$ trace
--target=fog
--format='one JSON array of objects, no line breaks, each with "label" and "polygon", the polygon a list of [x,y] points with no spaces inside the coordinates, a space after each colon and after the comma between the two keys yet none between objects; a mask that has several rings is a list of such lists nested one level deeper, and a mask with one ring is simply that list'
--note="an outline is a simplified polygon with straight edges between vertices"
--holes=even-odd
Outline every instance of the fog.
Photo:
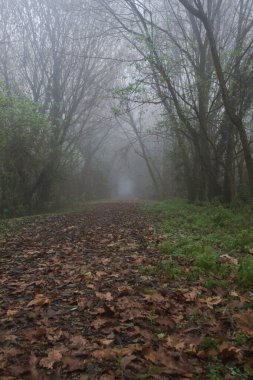
[{"label": "fog", "polygon": [[166,199],[172,197],[183,197],[193,202],[218,200],[229,204],[237,200],[247,202],[253,198],[252,116],[253,94],[252,88],[253,70],[253,1],[229,0],[200,0],[192,2],[187,0],[74,0],[2,0],[0,14],[0,119],[0,214],[7,217],[32,213],[74,203],[96,200],[141,199]]}]

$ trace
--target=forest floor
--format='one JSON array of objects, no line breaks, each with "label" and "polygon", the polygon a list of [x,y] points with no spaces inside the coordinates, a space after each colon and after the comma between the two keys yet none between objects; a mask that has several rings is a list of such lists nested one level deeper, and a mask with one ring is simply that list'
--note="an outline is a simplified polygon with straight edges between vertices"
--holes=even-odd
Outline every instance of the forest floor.
[{"label": "forest floor", "polygon": [[[41,380],[46,379],[97,379],[101,380],[122,379],[227,379],[253,379],[253,295],[247,287],[250,275],[245,279],[242,274],[236,274],[232,267],[242,267],[235,255],[226,253],[217,261],[213,252],[205,248],[205,254],[199,253],[192,256],[182,251],[182,240],[185,247],[197,249],[196,238],[183,229],[185,214],[167,210],[166,219],[171,221],[167,228],[157,230],[157,225],[161,224],[161,209],[149,214],[141,209],[138,204],[126,202],[93,205],[91,209],[84,212],[62,215],[34,217],[21,219],[13,229],[9,224],[5,238],[0,241],[0,380],[23,379]],[[219,273],[219,268],[223,268],[223,278]],[[196,225],[191,225],[196,234]],[[171,250],[178,255],[170,255]],[[212,270],[212,275],[205,273]]]}]

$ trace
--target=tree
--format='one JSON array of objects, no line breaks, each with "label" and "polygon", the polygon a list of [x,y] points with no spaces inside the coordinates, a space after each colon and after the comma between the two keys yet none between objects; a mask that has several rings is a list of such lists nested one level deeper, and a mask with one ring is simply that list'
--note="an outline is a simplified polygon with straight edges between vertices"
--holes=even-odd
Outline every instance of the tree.
[{"label": "tree", "polygon": [[[214,33],[213,26],[204,8],[204,3],[199,0],[194,1],[194,7],[186,0],[179,0],[192,15],[200,20],[204,27],[208,38],[212,55],[213,64],[214,64],[221,91],[224,107],[231,122],[238,131],[244,154],[247,170],[251,197],[253,197],[253,162],[250,145],[245,127],[243,121],[243,107],[237,108],[235,106],[234,96],[233,91],[229,91],[229,89],[221,61],[217,44]],[[253,1],[247,1],[245,2],[241,2],[240,11],[240,15],[243,15],[243,19],[239,18],[238,30],[233,49],[237,59],[234,70],[236,80],[240,80],[241,65],[245,68],[244,58],[246,54],[246,69],[252,55],[252,51],[249,52],[253,42],[253,39],[248,40],[247,36],[253,27],[253,22],[249,17],[252,11]],[[222,0],[212,1],[218,11],[222,5]]]},{"label": "tree", "polygon": [[33,187],[33,193],[42,194],[41,203],[45,202],[50,199],[55,188],[54,182],[67,174],[64,166],[68,167],[67,160],[82,144],[82,149],[90,144],[86,141],[91,135],[89,131],[93,128],[97,130],[103,128],[107,131],[110,126],[103,126],[100,105],[105,105],[105,94],[109,89],[114,76],[115,62],[101,59],[108,47],[108,42],[101,33],[101,27],[91,14],[88,1],[84,6],[80,7],[79,2],[39,0],[22,0],[12,2],[2,2],[2,11],[6,18],[0,29],[3,37],[2,53],[0,60],[0,67],[5,85],[9,92],[27,97],[37,104],[41,112],[52,126],[52,130],[44,163],[36,182]]}]

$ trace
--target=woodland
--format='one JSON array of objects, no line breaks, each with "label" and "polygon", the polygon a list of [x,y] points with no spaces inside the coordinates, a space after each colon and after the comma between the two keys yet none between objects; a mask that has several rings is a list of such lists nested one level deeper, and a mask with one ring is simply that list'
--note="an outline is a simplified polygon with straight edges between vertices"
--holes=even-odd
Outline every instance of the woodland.
[{"label": "woodland", "polygon": [[253,380],[253,106],[253,0],[0,0],[0,380],[120,380],[162,379],[188,380]]},{"label": "woodland", "polygon": [[252,130],[252,27],[252,0],[195,1],[191,2],[174,0],[158,1],[99,1],[1,0],[0,103],[1,136],[0,177],[0,211],[2,216],[17,216],[51,209],[79,201],[114,198],[119,196],[117,189],[124,186],[124,176],[131,180],[133,189],[126,191],[128,197],[163,199],[173,196],[186,198],[192,201],[251,202],[253,193]]}]

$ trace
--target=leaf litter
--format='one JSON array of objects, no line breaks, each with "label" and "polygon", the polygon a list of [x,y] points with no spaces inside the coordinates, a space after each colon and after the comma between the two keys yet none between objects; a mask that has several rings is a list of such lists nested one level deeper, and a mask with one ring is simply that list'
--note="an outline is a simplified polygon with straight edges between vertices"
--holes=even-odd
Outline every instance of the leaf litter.
[{"label": "leaf litter", "polygon": [[[34,218],[30,221],[24,220],[19,237],[10,232],[1,244],[0,267],[1,272],[0,287],[1,302],[0,349],[0,379],[6,380],[19,379],[141,379],[209,379],[207,361],[211,366],[221,362],[224,366],[243,368],[250,375],[253,364],[252,339],[253,335],[253,313],[248,297],[236,291],[219,293],[214,289],[206,289],[198,283],[183,279],[172,279],[162,275],[158,270],[151,275],[143,274],[142,267],[157,268],[163,258],[157,247],[163,236],[155,233],[153,217],[140,211],[135,203],[128,202],[96,205],[93,210],[84,213]],[[238,333],[245,335],[245,339],[240,346],[235,338]],[[224,373],[224,379],[231,379],[229,373]],[[230,255],[223,258],[231,261]]]}]

